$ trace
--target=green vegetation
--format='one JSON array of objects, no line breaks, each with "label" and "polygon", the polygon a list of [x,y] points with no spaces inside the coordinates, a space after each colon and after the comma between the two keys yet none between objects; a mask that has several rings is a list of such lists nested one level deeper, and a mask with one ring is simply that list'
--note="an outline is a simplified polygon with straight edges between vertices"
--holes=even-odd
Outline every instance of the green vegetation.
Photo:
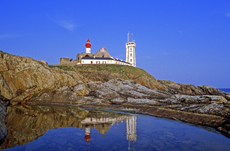
[{"label": "green vegetation", "polygon": [[100,81],[104,82],[109,81],[109,80],[118,78],[128,80],[133,80],[141,84],[154,89],[157,88],[161,89],[162,87],[163,86],[159,86],[159,84],[154,77],[147,73],[145,70],[131,66],[117,65],[89,65],[69,66],[62,66],[56,65],[58,66],[50,66],[48,67],[53,68],[58,67],[56,68],[62,69],[66,71],[74,71],[79,73],[85,78],[89,80],[96,81]]},{"label": "green vegetation", "polygon": [[50,68],[55,68],[56,67],[60,69],[63,69],[65,71],[75,71],[72,66],[55,66],[49,65]]},{"label": "green vegetation", "polygon": [[123,76],[123,78],[128,79],[133,79],[132,75],[133,76],[137,78],[145,76],[151,77],[153,78],[152,76],[142,69],[133,67],[132,66],[116,65],[86,65],[82,66],[75,66],[76,69],[84,74],[85,71],[92,72],[97,72],[106,71],[112,74],[113,73],[118,74]]}]

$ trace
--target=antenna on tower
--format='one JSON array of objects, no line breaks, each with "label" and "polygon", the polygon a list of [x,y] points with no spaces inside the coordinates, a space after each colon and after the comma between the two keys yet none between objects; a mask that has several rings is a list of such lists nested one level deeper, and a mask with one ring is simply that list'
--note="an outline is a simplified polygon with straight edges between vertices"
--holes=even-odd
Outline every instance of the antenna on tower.
[{"label": "antenna on tower", "polygon": [[127,37],[129,43],[129,35],[130,37],[129,31]]}]

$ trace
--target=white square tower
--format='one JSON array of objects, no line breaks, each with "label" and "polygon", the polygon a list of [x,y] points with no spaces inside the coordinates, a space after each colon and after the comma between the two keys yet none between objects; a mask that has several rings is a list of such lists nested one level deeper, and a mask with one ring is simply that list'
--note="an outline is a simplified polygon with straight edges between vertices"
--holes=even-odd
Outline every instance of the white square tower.
[{"label": "white square tower", "polygon": [[128,63],[132,64],[132,66],[136,67],[136,61],[135,52],[135,48],[136,44],[135,41],[129,42],[129,36],[130,36],[128,32],[128,42],[126,44],[126,62],[130,62]]}]

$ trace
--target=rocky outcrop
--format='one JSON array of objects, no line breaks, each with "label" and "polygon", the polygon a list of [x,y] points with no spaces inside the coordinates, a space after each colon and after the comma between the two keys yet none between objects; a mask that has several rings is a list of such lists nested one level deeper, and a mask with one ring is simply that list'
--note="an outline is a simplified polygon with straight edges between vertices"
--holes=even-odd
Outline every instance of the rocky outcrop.
[{"label": "rocky outcrop", "polygon": [[[209,95],[195,95],[173,94],[169,92],[165,91],[158,90],[154,90],[142,85],[137,82],[129,80],[117,79],[113,79],[103,83],[104,82],[96,81],[98,82],[89,81],[85,87],[78,86],[79,88],[83,88],[87,92],[88,96],[73,96],[75,93],[74,88],[62,89],[57,94],[56,90],[51,92],[44,92],[30,100],[31,103],[37,103],[39,102],[44,104],[48,102],[55,104],[56,103],[61,103],[54,100],[59,98],[57,97],[61,98],[62,101],[65,100],[64,104],[84,106],[85,107],[89,106],[91,107],[102,106],[106,108],[116,108],[117,105],[124,106],[122,107],[131,106],[136,109],[143,107],[161,108],[163,112],[171,113],[162,115],[164,117],[170,118],[172,113],[175,112],[176,116],[176,119],[180,119],[186,122],[186,118],[189,117],[188,121],[192,123],[200,124],[209,123],[209,126],[217,126],[205,120],[206,115],[211,115],[210,120],[214,116],[218,117],[222,119],[218,126],[221,127],[221,124],[228,120],[230,116],[230,101],[226,96],[230,94],[222,92],[211,87],[203,86],[202,89],[204,90],[199,92]],[[192,120],[191,116],[198,117]],[[210,95],[210,93],[214,93],[217,95]],[[201,121],[197,122],[199,118]],[[178,114],[176,113],[184,113],[182,114]],[[157,116],[156,114],[153,115]]]},{"label": "rocky outcrop", "polygon": [[172,94],[176,94],[193,95],[218,95],[226,97],[230,94],[221,91],[216,88],[209,86],[204,85],[200,85],[197,87],[191,84],[186,84],[176,83],[172,81],[166,80],[156,80],[160,83],[161,83],[165,90],[166,91]]},{"label": "rocky outcrop", "polygon": [[[229,107],[230,105],[230,101],[223,96],[219,95],[192,95],[172,94],[168,92],[164,91],[150,89],[134,81],[119,79],[114,79],[107,82],[93,82],[91,81],[87,83],[86,87],[78,85],[70,88],[66,87],[53,91],[43,92],[29,101],[33,103],[39,102],[44,103],[64,103],[72,105],[91,104],[96,104],[119,105],[123,104],[138,105],[143,105],[158,106],[171,109],[202,114],[209,114],[221,116],[226,117],[230,116],[230,111]],[[81,91],[86,91],[85,94],[89,94],[87,96],[81,95],[74,90]],[[221,93],[221,90],[218,94],[229,94],[227,93]]]},{"label": "rocky outcrop", "polygon": [[[99,65],[91,66],[83,66],[79,67],[65,66],[66,71],[52,66],[52,68],[41,62],[28,57],[21,57],[0,52],[0,91],[2,96],[7,99],[10,100],[11,104],[19,103],[36,104],[63,104],[83,106],[99,106],[101,105],[112,108],[118,106],[130,106],[138,108],[143,107],[151,107],[152,109],[161,108],[163,110],[177,113],[183,113],[183,118],[178,118],[180,114],[175,118],[185,121],[187,116],[192,120],[191,116],[198,114],[203,116],[207,115],[220,117],[224,121],[229,121],[230,113],[230,94],[209,86],[200,86],[196,87],[192,85],[176,83],[171,81],[163,80],[157,80],[142,69],[126,66]],[[220,129],[229,132],[227,124]],[[168,114],[165,114],[164,117],[172,117]],[[5,114],[4,109],[2,113],[4,119]],[[161,112],[155,112],[156,117]],[[5,135],[5,131],[0,132]],[[7,104],[1,103],[4,104],[2,108]],[[200,119],[204,122],[203,118]]]},{"label": "rocky outcrop", "polygon": [[[152,103],[152,99],[163,99],[167,98],[171,96],[171,94],[167,92],[157,90],[153,90],[146,87],[134,81],[119,79],[114,79],[104,83],[100,82],[93,82],[91,81],[87,83],[86,87],[78,85],[76,90],[76,86],[69,88],[67,87],[52,91],[46,91],[41,93],[35,97],[34,97],[28,102],[37,103],[35,102],[52,103],[65,102],[68,104],[89,104],[93,103],[96,104],[100,103],[111,104],[131,103],[134,101],[138,102],[137,99],[139,99],[139,104],[148,103],[146,102]],[[89,94],[87,96],[81,95],[75,92],[75,90],[80,91],[85,91],[85,94]],[[150,102],[148,101],[151,100]]]},{"label": "rocky outcrop", "polygon": [[[142,85],[146,86],[152,89],[164,90],[164,88],[161,83],[160,83],[151,75],[144,70],[142,69],[130,66],[118,65],[110,65],[106,64],[108,65],[89,65],[79,66],[75,66],[75,69],[83,76],[92,81],[108,82],[109,80],[116,79],[131,80],[141,84]],[[62,68],[60,65],[59,68]]]},{"label": "rocky outcrop", "polygon": [[7,128],[5,119],[7,114],[6,112],[6,108],[9,103],[9,101],[0,95],[0,144],[2,143],[7,135]]},{"label": "rocky outcrop", "polygon": [[21,102],[29,99],[40,92],[50,90],[54,90],[64,86],[70,87],[76,85],[84,83],[84,79],[77,72],[71,71],[66,71],[55,68],[51,69],[45,64],[39,61],[37,61],[29,57],[20,57],[15,55],[11,55],[4,53],[0,53],[0,89],[1,95],[8,99],[12,102]]}]

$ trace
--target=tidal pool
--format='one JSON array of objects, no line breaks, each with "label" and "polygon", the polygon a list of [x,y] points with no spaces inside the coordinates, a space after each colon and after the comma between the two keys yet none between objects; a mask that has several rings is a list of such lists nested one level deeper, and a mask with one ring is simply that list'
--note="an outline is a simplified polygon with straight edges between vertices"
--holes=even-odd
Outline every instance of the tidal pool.
[{"label": "tidal pool", "polygon": [[7,118],[7,124],[9,131],[9,135],[3,143],[0,149],[12,151],[51,150],[59,151],[68,150],[128,150],[151,150],[155,151],[162,150],[180,150],[199,151],[197,150],[209,151],[214,150],[219,151],[230,150],[230,139],[219,133],[214,128],[204,127],[198,127],[191,124],[185,123],[178,121],[144,115],[112,112],[96,110],[90,110],[70,107],[52,106],[34,106],[33,109],[26,109],[20,106],[9,108],[9,114]]}]

